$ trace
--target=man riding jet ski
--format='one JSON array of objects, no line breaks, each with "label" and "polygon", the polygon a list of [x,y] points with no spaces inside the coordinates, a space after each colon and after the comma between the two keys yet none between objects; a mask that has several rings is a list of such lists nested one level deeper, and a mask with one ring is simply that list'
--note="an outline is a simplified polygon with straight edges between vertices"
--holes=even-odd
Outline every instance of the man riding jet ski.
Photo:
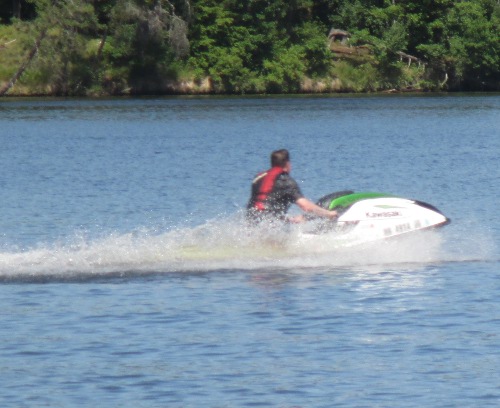
[{"label": "man riding jet ski", "polygon": [[[295,181],[289,174],[291,166],[288,150],[282,149],[271,153],[271,169],[257,175],[253,182],[251,195],[247,208],[247,220],[254,225],[263,222],[283,221],[297,223],[305,221],[312,221],[313,227],[310,231],[305,231],[306,234],[316,234],[330,233],[346,235],[350,238],[366,241],[386,238],[420,230],[446,225],[451,221],[432,205],[419,201],[398,197],[383,193],[343,191],[325,195],[315,204],[304,197]],[[307,214],[287,218],[286,213],[292,204],[296,204]]]}]

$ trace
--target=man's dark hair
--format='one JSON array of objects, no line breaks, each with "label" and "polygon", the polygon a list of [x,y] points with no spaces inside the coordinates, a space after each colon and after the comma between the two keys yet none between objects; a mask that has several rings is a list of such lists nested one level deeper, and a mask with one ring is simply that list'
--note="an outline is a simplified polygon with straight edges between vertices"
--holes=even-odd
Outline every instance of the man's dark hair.
[{"label": "man's dark hair", "polygon": [[288,150],[284,149],[280,149],[273,152],[272,151],[271,158],[271,166],[274,167],[284,167],[290,160],[290,156]]}]

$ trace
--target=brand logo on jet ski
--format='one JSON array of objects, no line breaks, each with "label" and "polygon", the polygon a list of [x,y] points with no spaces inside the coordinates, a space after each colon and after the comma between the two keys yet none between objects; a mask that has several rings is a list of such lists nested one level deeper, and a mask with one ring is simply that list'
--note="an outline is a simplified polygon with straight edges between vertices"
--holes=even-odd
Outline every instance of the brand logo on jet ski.
[{"label": "brand logo on jet ski", "polygon": [[367,218],[383,218],[398,217],[402,216],[402,212],[395,210],[391,211],[373,212],[366,212],[365,214]]},{"label": "brand logo on jet ski", "polygon": [[403,208],[399,207],[387,205],[376,205],[375,207],[383,209],[379,211],[366,212],[365,215],[368,218],[385,218],[400,217],[403,215],[401,211],[398,210]]}]

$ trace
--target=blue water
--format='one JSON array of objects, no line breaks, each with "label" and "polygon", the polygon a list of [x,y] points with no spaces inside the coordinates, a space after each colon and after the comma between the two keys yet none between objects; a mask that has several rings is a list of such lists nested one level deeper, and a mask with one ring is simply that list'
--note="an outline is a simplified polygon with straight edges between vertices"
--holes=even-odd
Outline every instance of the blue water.
[{"label": "blue water", "polygon": [[[356,97],[153,98],[96,100],[0,99],[0,347],[0,407],[258,407],[500,407],[500,271],[498,202],[500,179],[500,95],[393,96]],[[357,248],[276,245],[247,234],[241,220],[254,174],[268,167],[269,152],[284,147],[291,151],[294,175],[306,196],[313,199],[343,189],[384,191],[432,203],[453,220],[450,226],[404,239]]]}]

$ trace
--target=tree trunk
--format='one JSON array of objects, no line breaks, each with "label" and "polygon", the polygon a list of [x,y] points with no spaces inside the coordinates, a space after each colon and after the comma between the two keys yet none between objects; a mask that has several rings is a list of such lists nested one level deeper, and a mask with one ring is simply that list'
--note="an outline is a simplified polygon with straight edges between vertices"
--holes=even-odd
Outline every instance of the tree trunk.
[{"label": "tree trunk", "polygon": [[4,95],[14,86],[17,81],[22,75],[30,63],[36,55],[39,47],[47,32],[47,29],[43,29],[40,33],[35,42],[35,44],[28,55],[27,59],[23,62],[17,71],[13,76],[10,81],[1,88],[0,89],[0,96]]}]

